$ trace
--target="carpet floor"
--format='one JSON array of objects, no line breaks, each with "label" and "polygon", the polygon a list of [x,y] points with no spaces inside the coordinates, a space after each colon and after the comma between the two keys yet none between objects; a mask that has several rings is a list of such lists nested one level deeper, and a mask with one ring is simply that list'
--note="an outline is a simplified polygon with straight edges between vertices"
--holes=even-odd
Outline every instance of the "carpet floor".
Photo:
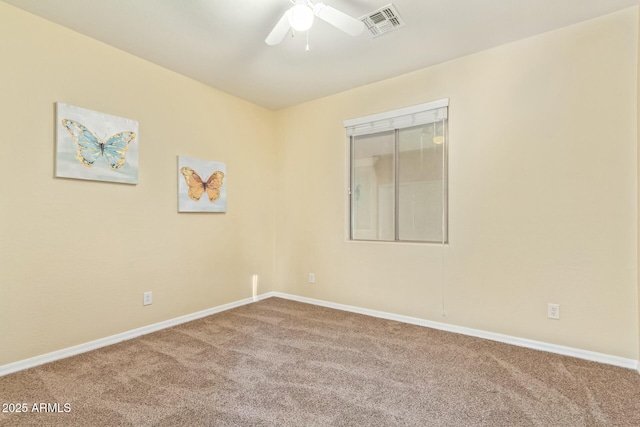
[{"label": "carpet floor", "polygon": [[275,298],[270,298],[155,333],[0,378],[0,401],[7,410],[10,404],[26,404],[26,413],[0,413],[0,426],[444,426],[572,426],[640,426],[640,375],[635,371],[441,331]]}]

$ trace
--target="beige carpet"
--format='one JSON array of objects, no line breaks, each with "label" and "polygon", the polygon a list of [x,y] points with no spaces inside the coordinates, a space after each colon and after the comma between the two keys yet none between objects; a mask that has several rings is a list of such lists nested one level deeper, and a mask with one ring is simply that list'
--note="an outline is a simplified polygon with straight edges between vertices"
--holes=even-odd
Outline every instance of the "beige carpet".
[{"label": "beige carpet", "polygon": [[[640,426],[640,375],[634,371],[425,328],[274,298],[255,303],[102,349],[0,378],[0,403],[27,403],[29,412],[17,414],[0,413],[0,426],[392,426]],[[59,403],[58,410],[65,411],[64,403],[70,404],[70,412],[41,413],[31,412],[34,403]]]}]

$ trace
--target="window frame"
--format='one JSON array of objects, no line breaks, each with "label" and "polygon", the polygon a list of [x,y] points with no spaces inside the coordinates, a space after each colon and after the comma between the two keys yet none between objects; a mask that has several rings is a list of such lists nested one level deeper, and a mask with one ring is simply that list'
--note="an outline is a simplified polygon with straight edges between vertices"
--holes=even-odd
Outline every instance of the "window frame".
[{"label": "window frame", "polygon": [[[449,141],[448,126],[448,110],[449,102],[448,98],[426,103],[345,121],[344,122],[348,138],[348,159],[347,164],[349,181],[347,190],[348,202],[348,227],[347,234],[349,242],[403,243],[434,244],[444,245],[449,244],[449,214],[448,145]],[[400,222],[399,218],[400,206],[400,182],[399,178],[400,146],[399,134],[402,129],[443,121],[442,168],[442,191],[441,240],[406,240],[400,239]],[[355,238],[353,198],[352,194],[355,175],[354,167],[355,151],[355,136],[379,134],[392,129],[387,128],[358,134],[350,133],[349,129],[366,126],[377,127],[384,126],[383,121],[389,122],[394,132],[393,165],[393,184],[394,194],[393,206],[394,236],[393,240]],[[429,121],[424,123],[413,124],[415,116],[444,108],[444,116],[438,120]],[[401,124],[393,124],[397,121]]]}]

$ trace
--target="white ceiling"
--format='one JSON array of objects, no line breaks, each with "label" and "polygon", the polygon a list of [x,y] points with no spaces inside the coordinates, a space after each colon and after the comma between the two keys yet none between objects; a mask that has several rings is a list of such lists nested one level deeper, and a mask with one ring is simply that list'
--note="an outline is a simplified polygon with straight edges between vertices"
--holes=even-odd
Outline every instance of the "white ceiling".
[{"label": "white ceiling", "polygon": [[[279,109],[412,71],[468,54],[589,19],[638,4],[640,0],[392,0],[407,26],[375,39],[367,32],[353,38],[318,19],[310,31],[310,51],[305,51],[306,36],[287,37],[279,46],[267,46],[263,41],[291,3],[286,0],[2,0],[6,2],[206,84],[271,109]],[[323,0],[328,5],[358,18],[388,4],[390,0]]]}]

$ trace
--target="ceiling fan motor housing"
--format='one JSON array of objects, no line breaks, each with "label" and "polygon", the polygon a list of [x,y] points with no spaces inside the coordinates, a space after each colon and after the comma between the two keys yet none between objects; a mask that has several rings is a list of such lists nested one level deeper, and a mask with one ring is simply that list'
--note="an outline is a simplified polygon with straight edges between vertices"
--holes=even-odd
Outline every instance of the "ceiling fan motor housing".
[{"label": "ceiling fan motor housing", "polygon": [[294,30],[299,31],[306,31],[312,26],[314,19],[314,12],[309,5],[307,1],[303,0],[301,1],[297,1],[295,5],[288,11],[288,17],[290,25]]}]

